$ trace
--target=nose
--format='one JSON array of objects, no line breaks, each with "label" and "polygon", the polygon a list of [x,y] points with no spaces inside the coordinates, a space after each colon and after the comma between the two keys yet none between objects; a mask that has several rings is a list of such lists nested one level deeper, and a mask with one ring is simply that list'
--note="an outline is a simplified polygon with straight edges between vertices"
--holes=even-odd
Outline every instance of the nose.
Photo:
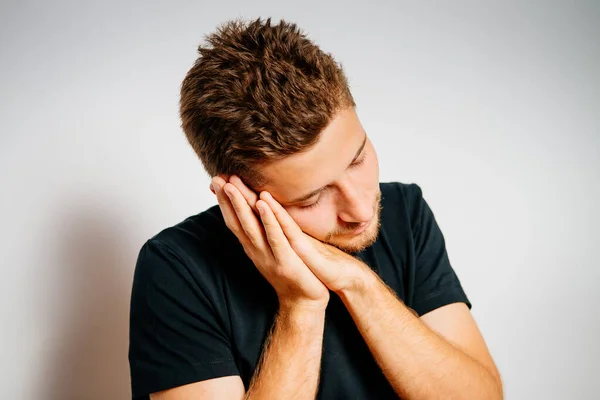
[{"label": "nose", "polygon": [[350,223],[362,223],[369,222],[373,217],[373,202],[368,192],[363,191],[359,188],[353,188],[347,185],[339,188],[339,193],[342,195],[339,197],[338,212],[338,217],[345,222]]}]

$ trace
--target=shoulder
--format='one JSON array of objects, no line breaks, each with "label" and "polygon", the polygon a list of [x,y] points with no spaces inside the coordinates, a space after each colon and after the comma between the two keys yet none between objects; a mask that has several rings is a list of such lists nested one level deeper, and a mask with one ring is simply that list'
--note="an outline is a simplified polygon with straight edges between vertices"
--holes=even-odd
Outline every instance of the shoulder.
[{"label": "shoulder", "polygon": [[381,205],[382,209],[381,217],[383,230],[387,230],[396,235],[405,236],[415,236],[424,222],[428,221],[430,216],[429,207],[424,199],[422,187],[418,184],[413,182],[403,182],[395,181],[393,182],[381,182],[380,187],[382,195]]},{"label": "shoulder", "polygon": [[190,216],[178,223],[163,229],[152,237],[148,239],[148,242],[158,244],[171,249],[178,254],[184,253],[193,247],[210,248],[222,244],[230,238],[229,231],[224,222],[223,217],[218,206],[216,205],[198,214]]},{"label": "shoulder", "polygon": [[[227,258],[233,251],[221,214],[214,207],[162,230],[147,240],[141,247],[135,269],[130,302],[129,337],[129,357],[133,398],[147,398],[147,394],[196,382],[228,375],[239,375],[233,354],[231,319],[228,307],[231,299],[223,270],[228,265],[232,267],[238,264],[227,262]],[[228,251],[221,251],[222,246],[228,246]]]},{"label": "shoulder", "polygon": [[382,198],[384,198],[393,201],[401,201],[406,202],[411,206],[422,197],[422,188],[416,183],[411,183],[395,181],[391,182],[380,182],[380,189],[382,193]]},{"label": "shoulder", "polygon": [[234,235],[227,229],[218,206],[214,206],[204,211],[189,217],[178,223],[163,229],[148,239],[140,248],[135,269],[134,281],[143,280],[155,281],[169,275],[177,275],[193,279],[215,277],[219,269],[219,265],[223,264],[222,258],[224,253],[233,254],[239,244]]},{"label": "shoulder", "polygon": [[412,221],[418,220],[422,203],[423,195],[421,187],[416,183],[411,183],[395,181],[395,182],[380,182],[380,188],[382,195],[382,205],[385,210],[386,205],[388,209],[392,208],[396,212],[401,212]]}]

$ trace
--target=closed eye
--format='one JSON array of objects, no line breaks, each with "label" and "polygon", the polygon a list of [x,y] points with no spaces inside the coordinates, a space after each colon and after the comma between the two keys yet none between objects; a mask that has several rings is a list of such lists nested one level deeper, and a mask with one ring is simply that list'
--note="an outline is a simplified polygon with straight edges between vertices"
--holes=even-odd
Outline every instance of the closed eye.
[{"label": "closed eye", "polygon": [[367,154],[365,149],[363,154],[363,158],[362,156],[360,160],[358,160],[351,164],[351,167],[356,167],[362,165],[364,162]]},{"label": "closed eye", "polygon": [[321,197],[320,195],[319,198],[313,203],[309,205],[304,206],[300,206],[301,209],[308,209],[316,207],[319,205],[319,201]]},{"label": "closed eye", "polygon": [[[353,168],[357,167],[363,164],[367,155],[366,150],[365,150],[361,159],[356,161],[349,166]],[[304,209],[309,209],[317,207],[319,203],[320,198],[321,200],[322,194],[315,202],[308,205],[303,206],[299,206],[299,208]]]}]

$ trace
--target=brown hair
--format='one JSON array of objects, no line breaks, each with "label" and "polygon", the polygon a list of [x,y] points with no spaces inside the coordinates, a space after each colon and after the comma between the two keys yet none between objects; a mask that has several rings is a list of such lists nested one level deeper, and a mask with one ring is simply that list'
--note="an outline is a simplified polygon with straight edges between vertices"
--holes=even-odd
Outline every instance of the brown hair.
[{"label": "brown hair", "polygon": [[355,106],[342,66],[329,53],[325,53],[294,24],[281,20],[278,25],[271,26],[271,17],[264,21],[259,18],[253,21],[231,20],[218,27],[216,32],[206,36],[208,46],[198,46],[199,57],[182,82],[180,104],[180,114],[185,135],[211,177],[220,174],[240,176],[250,187],[260,187],[266,183],[255,167],[307,149],[317,141],[319,133],[327,126],[337,111]]}]

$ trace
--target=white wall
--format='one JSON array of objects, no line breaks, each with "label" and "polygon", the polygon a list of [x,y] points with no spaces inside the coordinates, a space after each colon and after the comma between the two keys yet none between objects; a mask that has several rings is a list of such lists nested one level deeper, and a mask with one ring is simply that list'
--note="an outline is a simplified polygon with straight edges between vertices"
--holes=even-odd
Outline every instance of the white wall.
[{"label": "white wall", "polygon": [[507,399],[597,399],[600,322],[598,307],[600,216],[600,3],[592,1],[538,2],[502,1],[410,2],[239,2],[41,2],[3,2],[0,11],[0,117],[0,250],[3,271],[0,280],[0,383],[3,399],[125,399],[130,396],[127,357],[129,296],[134,264],[141,243],[159,230],[215,204],[205,174],[179,128],[177,109],[179,84],[196,57],[196,45],[221,22],[236,16],[285,18],[299,23],[323,49],[333,53],[346,68],[358,105],[359,114],[379,153],[382,181],[395,180],[420,183],[446,237],[450,259],[472,301],[475,316],[503,375]]}]

